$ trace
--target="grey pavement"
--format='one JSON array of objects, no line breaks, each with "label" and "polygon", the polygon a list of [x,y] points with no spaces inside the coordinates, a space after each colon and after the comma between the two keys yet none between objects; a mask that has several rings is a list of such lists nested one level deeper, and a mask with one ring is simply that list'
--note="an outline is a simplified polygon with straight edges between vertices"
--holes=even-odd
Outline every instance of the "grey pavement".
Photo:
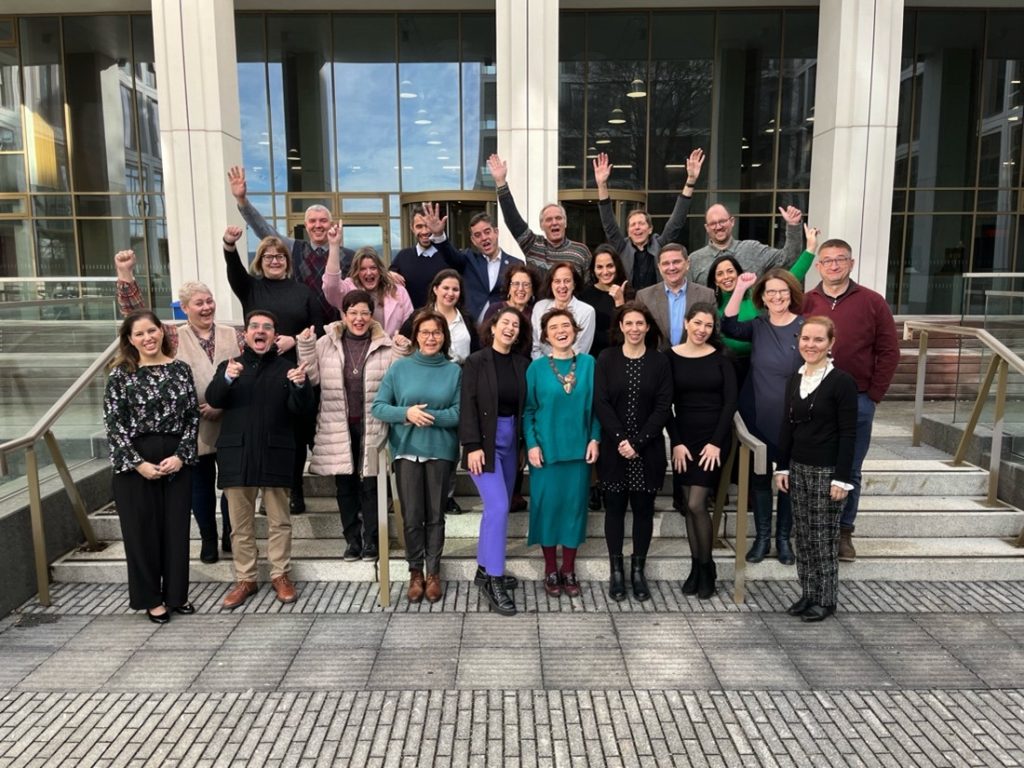
[{"label": "grey pavement", "polygon": [[395,583],[393,605],[381,611],[373,584],[300,583],[301,599],[288,607],[274,602],[267,587],[245,609],[232,613],[218,608],[224,585],[194,584],[197,612],[160,628],[128,610],[124,585],[55,585],[51,608],[32,603],[0,622],[0,766],[117,765],[617,766],[650,765],[897,765],[902,766],[1023,765],[1024,757],[1024,583],[843,583],[838,616],[810,626],[781,612],[795,597],[792,583],[752,582],[744,606],[733,605],[725,582],[714,600],[703,602],[681,595],[678,582],[660,581],[649,603],[607,601],[601,584],[586,584],[582,599],[549,600],[538,583],[525,583],[515,595],[521,614],[507,619],[489,612],[470,583],[447,583],[444,602],[409,606]]}]

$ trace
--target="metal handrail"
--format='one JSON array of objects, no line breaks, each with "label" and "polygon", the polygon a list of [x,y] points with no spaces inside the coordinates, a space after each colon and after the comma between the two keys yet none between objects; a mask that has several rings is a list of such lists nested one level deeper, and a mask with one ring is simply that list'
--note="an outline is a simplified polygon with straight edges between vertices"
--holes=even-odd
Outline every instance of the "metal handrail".
[{"label": "metal handrail", "polygon": [[31,524],[38,596],[40,603],[47,606],[51,604],[49,589],[49,565],[46,552],[38,458],[36,452],[36,444],[40,439],[44,440],[70,500],[73,513],[88,542],[90,548],[97,549],[100,545],[88,517],[84,502],[75,484],[52,430],[53,425],[75,398],[90,384],[93,379],[112,359],[120,343],[115,339],[25,434],[0,444],[0,474],[8,474],[7,455],[17,450],[26,449],[26,482],[29,495]]},{"label": "metal handrail", "polygon": [[[994,506],[998,501],[998,490],[1008,374],[1010,368],[1024,375],[1024,360],[985,329],[935,323],[921,320],[907,320],[904,324],[904,340],[912,340],[914,330],[920,332],[912,440],[912,445],[919,446],[920,442],[929,332],[975,338],[993,353],[952,463],[955,467],[964,463],[970,441],[973,436],[991,389],[993,380],[997,380],[990,452],[987,503]],[[1024,528],[1016,540],[1016,547],[1024,546]]]}]

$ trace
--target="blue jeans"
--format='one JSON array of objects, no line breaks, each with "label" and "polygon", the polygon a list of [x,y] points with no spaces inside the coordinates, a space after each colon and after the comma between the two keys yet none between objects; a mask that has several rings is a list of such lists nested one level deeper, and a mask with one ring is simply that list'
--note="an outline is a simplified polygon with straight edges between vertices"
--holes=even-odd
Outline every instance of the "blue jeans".
[{"label": "blue jeans", "polygon": [[[217,538],[216,513],[216,454],[206,454],[200,456],[192,474],[192,510],[202,537]],[[222,495],[220,504],[223,524],[222,530],[224,538],[229,540],[231,527],[228,515],[226,495]]]},{"label": "blue jeans", "polygon": [[866,393],[859,393],[855,443],[852,470],[851,482],[854,487],[849,493],[845,502],[840,522],[841,527],[850,527],[854,526],[858,509],[862,480],[862,466],[870,445],[876,404],[869,397]]}]

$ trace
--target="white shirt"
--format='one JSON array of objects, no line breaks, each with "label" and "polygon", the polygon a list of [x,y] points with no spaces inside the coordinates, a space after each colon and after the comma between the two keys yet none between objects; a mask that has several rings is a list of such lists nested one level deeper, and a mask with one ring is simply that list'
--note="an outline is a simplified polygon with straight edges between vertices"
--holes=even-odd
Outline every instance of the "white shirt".
[{"label": "white shirt", "polygon": [[[578,353],[589,353],[594,339],[596,320],[596,314],[593,307],[573,296],[568,305],[568,309],[581,329],[573,346],[574,351]],[[536,359],[551,353],[551,345],[541,341],[541,320],[543,316],[554,304],[553,299],[544,299],[537,302],[532,311],[533,339],[532,358]]]}]

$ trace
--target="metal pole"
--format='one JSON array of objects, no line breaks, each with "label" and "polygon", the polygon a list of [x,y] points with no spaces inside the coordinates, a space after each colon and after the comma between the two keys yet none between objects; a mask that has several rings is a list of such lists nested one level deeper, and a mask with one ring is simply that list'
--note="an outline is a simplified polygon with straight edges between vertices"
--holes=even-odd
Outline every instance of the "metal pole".
[{"label": "metal pole", "polygon": [[387,608],[390,604],[390,563],[388,517],[387,513],[388,471],[385,443],[376,451],[371,463],[376,464],[377,490],[378,541],[378,567],[379,603],[382,608]]},{"label": "metal pole", "polygon": [[745,445],[741,443],[739,447],[739,467],[735,546],[734,587],[734,603],[739,604],[744,603],[745,581],[745,559],[747,516],[745,512],[748,502],[750,462],[750,449]]},{"label": "metal pole", "polygon": [[964,462],[969,442],[973,434],[979,420],[989,393],[995,374],[999,367],[1000,357],[993,352],[993,356],[990,362],[984,378],[980,386],[977,398],[970,417],[966,425],[960,442],[953,460],[953,465],[958,466]]},{"label": "metal pole", "polygon": [[928,331],[920,331],[919,350],[915,395],[914,416],[912,436],[912,444],[915,448],[920,445],[923,408],[923,401],[925,389],[927,359]]},{"label": "metal pole", "polygon": [[43,436],[57,470],[60,476],[70,500],[73,512],[87,540],[90,549],[95,551],[101,547],[89,519],[84,502],[72,478],[56,439],[51,431],[47,430]]},{"label": "metal pole", "polygon": [[1005,408],[1008,368],[1006,361],[1000,359],[997,384],[995,408],[993,421],[990,451],[989,482],[987,502],[992,506],[997,502],[1001,454],[1001,448]]},{"label": "metal pole", "polygon": [[49,588],[49,577],[43,518],[42,514],[39,478],[38,463],[34,445],[26,446],[26,473],[30,504],[30,513],[36,573],[38,599],[41,604],[48,607],[51,603]]}]

